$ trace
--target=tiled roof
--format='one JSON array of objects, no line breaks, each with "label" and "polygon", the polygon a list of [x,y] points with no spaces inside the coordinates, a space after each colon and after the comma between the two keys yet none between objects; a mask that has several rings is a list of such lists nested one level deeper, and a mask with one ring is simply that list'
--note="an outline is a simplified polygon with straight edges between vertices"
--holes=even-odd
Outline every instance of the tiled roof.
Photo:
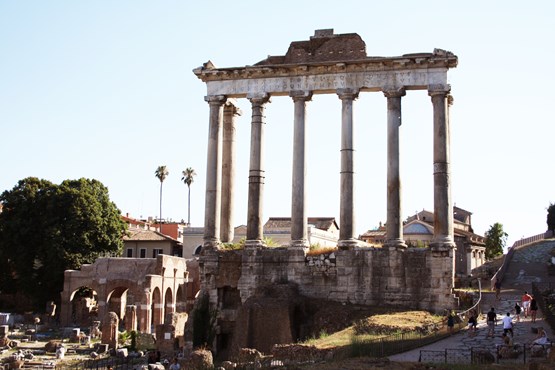
[{"label": "tiled roof", "polygon": [[124,236],[123,240],[126,241],[166,241],[177,242],[176,240],[170,237],[160,233],[156,231],[139,229],[130,229],[128,235]]}]

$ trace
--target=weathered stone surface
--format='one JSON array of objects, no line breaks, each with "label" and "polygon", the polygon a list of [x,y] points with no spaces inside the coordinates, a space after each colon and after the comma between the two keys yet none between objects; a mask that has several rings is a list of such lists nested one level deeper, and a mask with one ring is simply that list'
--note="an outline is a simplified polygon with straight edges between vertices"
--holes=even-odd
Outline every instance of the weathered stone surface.
[{"label": "weathered stone surface", "polygon": [[192,352],[190,360],[188,369],[193,370],[199,370],[210,369],[214,367],[212,353],[207,350],[202,349],[200,350],[196,350]]},{"label": "weathered stone surface", "polygon": [[105,317],[102,323],[102,343],[109,345],[109,348],[118,349],[118,330],[119,318],[115,312],[109,312]]}]

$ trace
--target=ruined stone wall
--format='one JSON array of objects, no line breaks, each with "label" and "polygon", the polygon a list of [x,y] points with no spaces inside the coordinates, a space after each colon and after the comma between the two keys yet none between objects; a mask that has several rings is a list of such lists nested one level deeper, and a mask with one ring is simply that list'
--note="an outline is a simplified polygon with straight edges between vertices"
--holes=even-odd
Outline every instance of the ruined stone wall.
[{"label": "ruined stone wall", "polygon": [[300,294],[309,297],[363,305],[383,305],[440,312],[448,308],[454,308],[456,301],[451,291],[453,284],[454,251],[450,249],[438,251],[426,248],[391,249],[371,248],[335,251],[332,256],[324,257],[320,263],[306,256],[303,251],[284,248],[259,248],[236,251],[232,253],[215,251],[205,254],[201,259],[201,289],[209,294],[212,307],[218,307],[219,303],[218,288],[233,287],[239,289],[242,303],[253,295],[256,289],[262,286],[275,283],[292,283],[298,286]]},{"label": "ruined stone wall", "polygon": [[[361,248],[349,250],[340,250],[318,256],[306,256],[302,249],[277,248],[250,248],[234,251],[206,251],[199,260],[201,290],[209,295],[211,309],[217,314],[216,337],[212,346],[221,358],[236,355],[240,348],[247,347],[269,353],[273,345],[294,342],[305,337],[307,328],[303,327],[311,318],[304,299],[329,300],[352,305],[375,306],[390,306],[409,309],[420,309],[443,313],[445,309],[455,308],[457,302],[452,293],[454,261],[454,249],[433,250],[428,248],[389,249],[382,248]],[[294,295],[288,289],[294,289]]]}]

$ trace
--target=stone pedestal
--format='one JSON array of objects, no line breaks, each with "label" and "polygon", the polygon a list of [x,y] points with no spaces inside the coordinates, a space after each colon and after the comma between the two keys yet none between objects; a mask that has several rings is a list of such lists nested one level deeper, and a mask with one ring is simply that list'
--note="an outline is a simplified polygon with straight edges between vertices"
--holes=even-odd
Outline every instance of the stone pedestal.
[{"label": "stone pedestal", "polygon": [[116,349],[118,348],[118,330],[119,320],[117,314],[113,312],[109,312],[104,318],[102,322],[102,336],[101,343],[106,344],[111,348]]}]

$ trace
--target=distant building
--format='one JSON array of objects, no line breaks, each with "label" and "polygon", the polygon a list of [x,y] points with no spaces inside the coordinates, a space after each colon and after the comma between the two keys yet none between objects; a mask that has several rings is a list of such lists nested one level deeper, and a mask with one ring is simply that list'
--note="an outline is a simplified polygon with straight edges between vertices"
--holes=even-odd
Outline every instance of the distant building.
[{"label": "distant building", "polygon": [[123,257],[132,258],[155,258],[160,254],[172,256],[183,257],[183,245],[179,241],[157,231],[152,230],[134,229],[130,229],[127,235],[123,237],[124,245],[124,252]]},{"label": "distant building", "polygon": [[[454,225],[454,239],[457,249],[455,253],[455,273],[459,276],[468,276],[474,268],[481,266],[485,261],[485,238],[474,233],[471,223],[471,212],[465,210],[455,206],[453,209]],[[407,218],[403,227],[403,237],[407,245],[415,247],[422,246],[428,246],[433,239],[434,227],[434,216],[433,212],[423,210]],[[381,226],[376,230],[370,230],[359,237],[371,245],[380,245],[385,242],[386,230],[385,226]]]},{"label": "distant building", "polygon": [[123,257],[132,258],[156,258],[159,254],[163,254],[173,256],[183,257],[183,245],[177,237],[179,232],[174,223],[167,224],[161,224],[163,233],[158,231],[159,225],[155,225],[148,221],[135,219],[127,214],[121,218],[128,224],[128,234],[123,237],[124,247]]},{"label": "distant building", "polygon": [[[310,245],[318,245],[321,247],[335,247],[339,236],[339,227],[334,217],[308,217],[307,239]],[[271,239],[279,245],[288,245],[291,240],[291,217],[271,217],[266,223],[263,230],[264,236]],[[183,230],[183,256],[188,259],[193,255],[200,253],[202,247],[204,234],[204,228],[200,227],[188,227]],[[238,242],[246,237],[246,225],[241,225],[234,228],[234,243]]]}]

